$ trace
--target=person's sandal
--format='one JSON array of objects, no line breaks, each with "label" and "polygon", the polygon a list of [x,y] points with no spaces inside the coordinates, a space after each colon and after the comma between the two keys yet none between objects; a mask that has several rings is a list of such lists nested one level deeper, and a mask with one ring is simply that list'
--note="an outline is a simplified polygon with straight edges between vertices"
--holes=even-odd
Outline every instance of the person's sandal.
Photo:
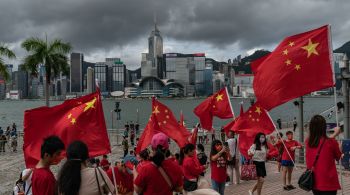
[{"label": "person's sandal", "polygon": [[292,185],[288,185],[287,187],[291,190],[296,189],[296,187]]},{"label": "person's sandal", "polygon": [[291,190],[290,189],[288,186],[284,186],[283,189],[287,191]]}]

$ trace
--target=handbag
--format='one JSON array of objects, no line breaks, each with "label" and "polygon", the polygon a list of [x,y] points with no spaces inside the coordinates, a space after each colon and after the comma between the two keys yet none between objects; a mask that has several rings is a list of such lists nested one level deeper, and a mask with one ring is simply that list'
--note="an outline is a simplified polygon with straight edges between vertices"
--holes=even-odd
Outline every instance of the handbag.
[{"label": "handbag", "polygon": [[192,181],[185,179],[184,180],[183,189],[188,192],[195,191],[198,187],[198,178],[196,181]]},{"label": "handbag", "polygon": [[247,180],[245,181],[253,180],[257,180],[257,175],[256,166],[251,162],[252,163],[243,164],[241,167],[241,180]]},{"label": "handbag", "polygon": [[300,188],[306,191],[311,191],[313,189],[314,179],[314,175],[313,170],[319,157],[321,149],[322,149],[324,142],[325,144],[326,138],[321,145],[318,151],[314,162],[311,168],[312,169],[307,169],[300,177],[298,181],[298,184]]}]

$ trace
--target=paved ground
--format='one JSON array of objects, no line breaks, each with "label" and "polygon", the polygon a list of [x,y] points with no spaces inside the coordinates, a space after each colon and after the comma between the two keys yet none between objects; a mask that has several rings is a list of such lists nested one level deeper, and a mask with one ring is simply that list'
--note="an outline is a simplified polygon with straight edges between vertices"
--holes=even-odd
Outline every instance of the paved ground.
[{"label": "paved ground", "polygon": [[[7,195],[12,194],[11,191],[16,180],[19,176],[20,171],[24,169],[24,163],[23,154],[21,150],[22,144],[21,137],[19,140],[19,152],[15,153],[9,151],[7,147],[6,154],[0,153],[0,195]],[[268,175],[265,182],[263,189],[263,195],[275,194],[274,195],[284,194],[288,195],[289,194],[310,194],[312,193],[307,193],[299,189],[287,192],[282,190],[282,178],[281,174],[275,173],[276,165],[273,161],[267,164],[267,169]],[[248,190],[254,185],[254,181],[244,181],[238,185],[233,185],[226,188],[226,194],[244,195],[248,195]],[[114,136],[109,136],[112,144],[112,154],[109,159],[113,162],[120,159],[121,154],[122,156],[122,151],[121,147],[117,145],[117,138]],[[350,194],[350,178],[348,173],[343,176],[345,186],[344,187],[344,194]],[[300,176],[304,169],[300,166],[301,167],[294,172],[293,184],[297,187],[297,178]],[[60,169],[60,165],[52,168],[55,173]],[[206,148],[210,148],[208,144]],[[118,139],[119,143],[122,140]],[[174,145],[171,147],[175,149]]]}]

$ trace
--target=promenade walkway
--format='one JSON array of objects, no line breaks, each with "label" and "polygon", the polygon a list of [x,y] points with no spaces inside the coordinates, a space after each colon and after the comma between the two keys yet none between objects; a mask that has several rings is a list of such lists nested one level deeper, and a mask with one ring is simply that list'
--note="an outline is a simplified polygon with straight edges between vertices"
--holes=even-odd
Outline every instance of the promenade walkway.
[{"label": "promenade walkway", "polygon": [[[20,173],[24,168],[24,160],[22,150],[22,137],[20,137],[19,142],[18,153],[9,152],[8,149],[5,154],[0,153],[0,195],[7,195],[12,194],[12,190],[15,182],[18,178]],[[290,191],[282,191],[282,175],[279,173],[275,173],[276,169],[276,165],[275,162],[268,162],[267,165],[267,176],[264,183],[263,192],[264,195],[274,195],[295,194],[302,195],[313,194],[310,192],[308,193],[299,189],[297,189]],[[225,194],[230,195],[247,195],[250,188],[254,185],[255,181],[244,181],[238,185],[234,185],[227,187]],[[109,161],[114,162],[117,160],[121,160],[121,156],[123,153],[122,148],[116,144],[113,140],[117,140],[111,136],[112,151],[112,155],[109,155]],[[344,194],[350,194],[350,176],[348,171],[343,177],[344,181]],[[298,178],[304,170],[303,165],[299,165],[297,170],[294,171],[293,178],[293,185],[297,186],[297,180]],[[55,175],[59,169],[61,165],[51,167]],[[208,153],[209,145],[206,145],[206,152]],[[209,180],[210,176],[211,175],[207,174],[206,176]],[[174,144],[170,145],[175,148]],[[337,194],[341,194],[340,190]]]}]

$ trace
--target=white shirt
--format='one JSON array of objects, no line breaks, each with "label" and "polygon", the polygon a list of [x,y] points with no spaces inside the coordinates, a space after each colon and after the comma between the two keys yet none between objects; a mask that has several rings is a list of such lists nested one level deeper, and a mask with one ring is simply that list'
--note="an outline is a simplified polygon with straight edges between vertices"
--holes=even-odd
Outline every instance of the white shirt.
[{"label": "white shirt", "polygon": [[253,155],[252,159],[253,161],[264,162],[266,161],[266,156],[267,158],[268,149],[267,151],[265,146],[263,146],[262,145],[261,150],[256,150],[256,146],[257,145],[253,144],[248,151],[248,154]]},{"label": "white shirt", "polygon": [[[31,183],[32,173],[31,173],[27,180],[25,182],[25,194],[28,195],[32,195],[32,190]],[[29,173],[30,169],[25,169],[24,171],[23,169],[22,176],[22,177]],[[29,187],[31,188],[29,189],[29,188]],[[30,190],[28,191],[28,190],[28,189]],[[27,194],[27,190],[28,192]]]},{"label": "white shirt", "polygon": [[230,138],[227,140],[230,151],[231,156],[234,157],[236,155],[237,143],[235,138]]}]

